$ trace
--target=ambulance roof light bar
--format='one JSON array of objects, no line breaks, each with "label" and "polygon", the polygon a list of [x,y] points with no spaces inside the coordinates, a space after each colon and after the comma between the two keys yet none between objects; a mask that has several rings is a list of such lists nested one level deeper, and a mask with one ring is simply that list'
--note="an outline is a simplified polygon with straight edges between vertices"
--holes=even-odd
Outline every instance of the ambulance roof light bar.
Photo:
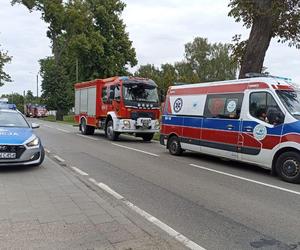
[{"label": "ambulance roof light bar", "polygon": [[282,80],[288,82],[286,83],[291,83],[292,81],[292,79],[290,78],[278,76],[274,76],[266,73],[247,73],[245,74],[246,78],[264,77],[268,77],[272,78],[276,80]]}]

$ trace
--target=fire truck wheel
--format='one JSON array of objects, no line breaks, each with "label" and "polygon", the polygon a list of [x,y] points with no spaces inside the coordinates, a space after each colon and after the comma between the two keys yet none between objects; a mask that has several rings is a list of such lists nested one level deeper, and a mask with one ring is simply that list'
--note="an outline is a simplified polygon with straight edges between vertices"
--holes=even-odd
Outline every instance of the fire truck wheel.
[{"label": "fire truck wheel", "polygon": [[113,121],[111,120],[110,119],[107,123],[105,133],[108,139],[112,141],[113,141],[117,140],[120,134],[114,131],[113,128]]},{"label": "fire truck wheel", "polygon": [[90,126],[86,124],[86,120],[84,119],[82,119],[81,122],[80,126],[81,132],[84,135],[93,135],[95,130],[96,129],[92,126]]},{"label": "fire truck wheel", "polygon": [[146,134],[142,134],[141,137],[142,137],[144,141],[148,142],[152,140],[154,136],[154,133],[144,133]]},{"label": "fire truck wheel", "polygon": [[183,152],[183,151],[180,144],[179,138],[177,136],[173,136],[169,138],[168,143],[168,148],[171,155],[176,155],[178,156],[182,154]]},{"label": "fire truck wheel", "polygon": [[288,182],[293,183],[300,183],[300,154],[296,152],[292,151],[288,152],[286,152],[280,155],[277,160],[276,165],[276,169],[277,173],[280,177],[282,179]]}]

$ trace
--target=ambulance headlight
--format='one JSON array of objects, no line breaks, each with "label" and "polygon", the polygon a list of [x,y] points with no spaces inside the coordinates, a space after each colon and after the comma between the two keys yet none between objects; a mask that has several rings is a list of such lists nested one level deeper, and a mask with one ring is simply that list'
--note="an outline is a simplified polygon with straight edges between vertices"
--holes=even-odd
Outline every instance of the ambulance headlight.
[{"label": "ambulance headlight", "polygon": [[26,144],[28,147],[34,147],[38,146],[40,142],[39,139],[40,138],[35,137],[32,141]]},{"label": "ambulance headlight", "polygon": [[125,128],[129,129],[130,127],[130,121],[128,120],[124,120],[123,122],[124,128]]},{"label": "ambulance headlight", "polygon": [[155,129],[160,129],[160,122],[157,120],[156,119],[155,125]]}]

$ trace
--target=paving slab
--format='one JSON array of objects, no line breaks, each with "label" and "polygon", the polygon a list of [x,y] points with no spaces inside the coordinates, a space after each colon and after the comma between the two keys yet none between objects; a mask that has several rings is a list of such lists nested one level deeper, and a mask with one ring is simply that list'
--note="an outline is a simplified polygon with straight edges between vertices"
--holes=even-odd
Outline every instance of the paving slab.
[{"label": "paving slab", "polygon": [[111,197],[95,187],[90,186],[67,167],[59,165],[47,157],[42,167],[14,167],[0,168],[0,249],[88,249],[111,250],[122,249],[126,250],[145,249],[186,249],[180,243],[166,235],[158,239],[158,235],[164,234],[157,228],[132,211],[129,211]]}]

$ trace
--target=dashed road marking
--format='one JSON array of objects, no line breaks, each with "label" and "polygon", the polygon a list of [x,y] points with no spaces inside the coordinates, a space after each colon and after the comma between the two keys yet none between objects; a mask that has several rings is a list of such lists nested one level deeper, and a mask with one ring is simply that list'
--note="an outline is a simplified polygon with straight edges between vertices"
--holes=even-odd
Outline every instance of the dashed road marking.
[{"label": "dashed road marking", "polygon": [[96,141],[99,141],[99,139],[87,136],[80,134],[75,134],[78,136],[88,139]]},{"label": "dashed road marking", "polygon": [[74,171],[83,176],[88,176],[89,174],[83,171],[76,167],[71,167]]},{"label": "dashed road marking", "polygon": [[150,155],[155,157],[159,157],[159,155],[145,151],[134,148],[128,147],[120,144],[112,143],[112,145],[127,149],[131,150],[145,154]]},{"label": "dashed road marking", "polygon": [[235,175],[220,171],[217,170],[204,167],[195,164],[191,164],[189,165],[203,170],[204,170],[220,174],[234,178],[242,180],[253,183],[264,186],[268,187],[282,191],[298,195],[300,195],[300,192],[288,189],[273,185],[247,178]]},{"label": "dashed road marking", "polygon": [[70,133],[72,132],[62,129],[58,128],[54,128],[62,132],[66,133]]},{"label": "dashed road marking", "polygon": [[66,161],[57,155],[55,155],[54,158],[60,162],[62,162],[62,163]]},{"label": "dashed road marking", "polygon": [[44,147],[45,152],[49,154],[52,152],[48,149],[46,148],[45,148]]},{"label": "dashed road marking", "polygon": [[140,208],[127,200],[122,196],[105,184],[103,183],[97,183],[96,179],[90,178],[89,179],[90,183],[91,182],[114,197],[119,200],[131,209],[159,228],[164,231],[173,238],[181,243],[188,248],[194,250],[204,250],[206,249],[202,247],[189,239],[185,236],[175,230],[155,217]]}]

